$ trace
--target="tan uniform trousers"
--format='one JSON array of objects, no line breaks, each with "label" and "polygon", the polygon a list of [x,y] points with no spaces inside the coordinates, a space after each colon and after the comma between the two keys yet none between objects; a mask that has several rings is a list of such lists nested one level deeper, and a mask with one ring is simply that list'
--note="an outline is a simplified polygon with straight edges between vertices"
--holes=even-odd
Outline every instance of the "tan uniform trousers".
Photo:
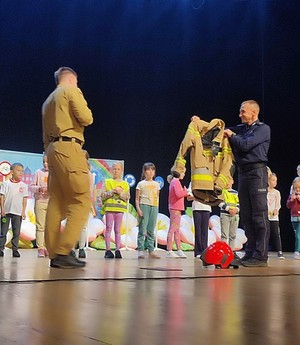
[{"label": "tan uniform trousers", "polygon": [[[46,217],[45,236],[46,245],[50,259],[54,258],[57,254],[68,255],[78,240],[80,234],[88,219],[91,205],[90,194],[90,184],[88,172],[89,170],[85,154],[79,144],[72,141],[71,142],[57,141],[50,144],[47,149],[47,154],[49,169],[48,189],[50,195]],[[66,218],[67,219],[65,227],[61,232],[61,221]]]},{"label": "tan uniform trousers", "polygon": [[45,243],[44,231],[45,227],[46,213],[47,212],[48,202],[41,201],[37,201],[36,200],[34,209],[36,221],[36,243],[38,248],[44,249],[46,248]]}]

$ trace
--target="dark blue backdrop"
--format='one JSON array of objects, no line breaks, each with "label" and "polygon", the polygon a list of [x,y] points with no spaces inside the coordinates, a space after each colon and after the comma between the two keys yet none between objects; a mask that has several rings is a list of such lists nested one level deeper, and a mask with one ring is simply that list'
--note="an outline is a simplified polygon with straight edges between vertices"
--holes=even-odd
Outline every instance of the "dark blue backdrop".
[{"label": "dark blue backdrop", "polygon": [[[146,161],[153,161],[157,166],[157,174],[166,177],[173,162],[191,115],[198,112],[205,120],[220,116],[229,126],[239,122],[238,111],[240,103],[246,99],[256,99],[261,105],[262,110],[260,118],[272,127],[272,143],[270,151],[270,167],[278,176],[283,202],[281,221],[284,249],[293,250],[294,238],[285,204],[291,182],[296,173],[296,166],[300,163],[298,135],[299,130],[298,107],[300,48],[299,39],[300,3],[296,0],[90,0],[72,0],[32,1],[0,0],[0,11],[1,76],[0,80],[1,128],[1,149],[35,152],[42,152],[40,107],[43,101],[54,87],[53,72],[61,65],[73,67],[79,73],[79,83],[93,111],[95,119],[94,124],[86,132],[86,148],[92,157],[122,159],[126,161],[126,172],[139,176],[142,164]],[[161,198],[161,210],[167,212],[167,188],[165,185]]]}]

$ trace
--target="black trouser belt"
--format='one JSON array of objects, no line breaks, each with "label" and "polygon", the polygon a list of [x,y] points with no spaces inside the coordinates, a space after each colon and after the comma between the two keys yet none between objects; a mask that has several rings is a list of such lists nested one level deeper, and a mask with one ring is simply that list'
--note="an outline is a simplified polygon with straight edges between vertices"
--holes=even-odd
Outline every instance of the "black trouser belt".
[{"label": "black trouser belt", "polygon": [[266,163],[262,162],[258,163],[252,163],[241,166],[238,167],[238,170],[242,172],[247,171],[249,171],[255,169],[266,167]]},{"label": "black trouser belt", "polygon": [[51,142],[52,141],[53,142],[59,141],[74,142],[79,144],[82,145],[82,141],[76,138],[72,137],[71,137],[59,136],[61,137],[56,137],[52,138]]}]

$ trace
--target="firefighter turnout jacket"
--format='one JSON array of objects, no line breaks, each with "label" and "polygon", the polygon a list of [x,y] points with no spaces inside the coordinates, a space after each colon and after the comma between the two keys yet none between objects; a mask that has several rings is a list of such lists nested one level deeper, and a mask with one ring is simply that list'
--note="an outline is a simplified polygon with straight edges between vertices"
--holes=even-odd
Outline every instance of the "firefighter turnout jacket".
[{"label": "firefighter turnout jacket", "polygon": [[228,138],[224,136],[225,123],[219,119],[214,119],[209,122],[196,118],[189,125],[184,138],[181,144],[172,170],[183,172],[186,164],[185,156],[190,152],[191,176],[191,180],[192,192],[196,200],[212,206],[218,205],[222,200],[222,190],[226,187],[228,182],[231,177],[231,173],[233,166],[233,155]]}]

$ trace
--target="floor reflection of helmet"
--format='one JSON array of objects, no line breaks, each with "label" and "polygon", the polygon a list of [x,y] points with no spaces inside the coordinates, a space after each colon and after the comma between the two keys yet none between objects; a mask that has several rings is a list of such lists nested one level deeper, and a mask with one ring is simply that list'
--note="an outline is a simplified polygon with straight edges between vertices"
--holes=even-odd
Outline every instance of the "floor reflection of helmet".
[{"label": "floor reflection of helmet", "polygon": [[233,251],[227,243],[220,241],[218,241],[213,243],[205,249],[200,258],[203,262],[204,266],[211,265],[215,265],[216,268],[222,268],[222,269],[231,267],[236,268],[234,269],[239,268],[239,265],[236,259],[235,259]]}]

